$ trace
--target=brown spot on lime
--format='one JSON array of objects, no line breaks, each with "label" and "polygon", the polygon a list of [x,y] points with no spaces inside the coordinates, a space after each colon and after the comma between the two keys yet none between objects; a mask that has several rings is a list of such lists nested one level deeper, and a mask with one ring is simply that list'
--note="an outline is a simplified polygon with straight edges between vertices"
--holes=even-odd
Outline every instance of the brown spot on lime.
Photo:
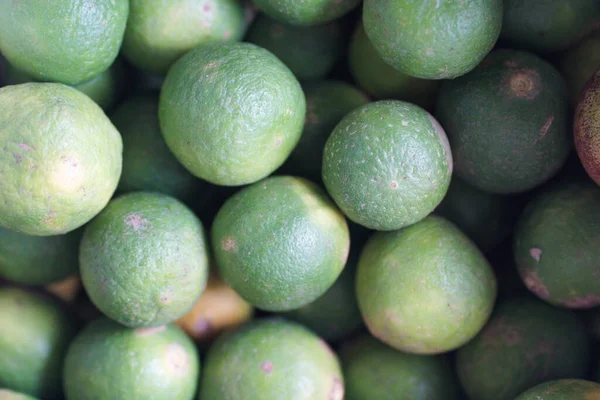
[{"label": "brown spot on lime", "polygon": [[184,348],[179,344],[173,343],[166,346],[166,361],[168,366],[172,369],[178,371],[182,373],[187,371],[189,367],[189,358]]},{"label": "brown spot on lime", "polygon": [[148,220],[144,218],[139,214],[137,213],[130,213],[125,216],[124,221],[127,225],[132,227],[136,232],[146,230],[149,226],[150,224]]},{"label": "brown spot on lime", "polygon": [[600,305],[600,296],[593,294],[589,294],[587,295],[573,298],[563,302],[563,305],[569,308],[578,309],[586,309],[593,308]]},{"label": "brown spot on lime", "polygon": [[20,143],[18,146],[21,150],[28,151],[30,151],[34,149],[28,145],[24,143]]},{"label": "brown spot on lime", "polygon": [[276,138],[275,145],[277,147],[279,147],[280,146],[282,142],[282,138],[281,137],[277,137],[279,138]]},{"label": "brown spot on lime", "polygon": [[221,242],[221,247],[224,251],[229,252],[234,252],[236,249],[236,243],[235,239],[231,236],[226,236],[228,237],[223,238]]},{"label": "brown spot on lime", "polygon": [[273,369],[273,365],[271,361],[266,361],[261,364],[261,368],[266,374],[270,374],[271,373]]},{"label": "brown spot on lime", "polygon": [[344,398],[344,386],[341,379],[339,377],[335,376],[333,380],[332,386],[330,391],[328,397],[329,400],[343,400]]},{"label": "brown spot on lime", "polygon": [[531,292],[535,294],[542,299],[548,299],[550,295],[548,290],[544,284],[542,283],[536,270],[530,270],[528,271],[520,271],[523,281],[526,286]]},{"label": "brown spot on lime", "polygon": [[539,262],[541,258],[542,252],[542,250],[538,248],[531,248],[529,252],[531,257],[537,262]]},{"label": "brown spot on lime", "polygon": [[213,329],[213,327],[210,321],[204,318],[202,318],[195,322],[193,326],[194,332],[198,334],[206,334],[210,333]]},{"label": "brown spot on lime", "polygon": [[551,126],[554,120],[554,116],[552,115],[546,120],[544,124],[541,128],[539,134],[539,138],[540,140],[543,139],[546,134]]},{"label": "brown spot on lime", "polygon": [[530,100],[534,99],[539,93],[541,89],[539,73],[532,69],[522,69],[512,72],[508,77],[508,81],[506,84],[509,94],[513,95],[519,98],[524,98]]},{"label": "brown spot on lime", "polygon": [[136,335],[137,336],[142,337],[151,336],[158,333],[162,332],[166,330],[166,324],[161,326],[146,328],[138,328],[134,331]]},{"label": "brown spot on lime", "polygon": [[13,154],[13,156],[15,160],[16,163],[20,163],[22,160],[22,156],[21,156],[17,154]]},{"label": "brown spot on lime", "polygon": [[392,189],[397,189],[398,187],[398,183],[396,181],[392,181],[391,185],[390,185]]}]

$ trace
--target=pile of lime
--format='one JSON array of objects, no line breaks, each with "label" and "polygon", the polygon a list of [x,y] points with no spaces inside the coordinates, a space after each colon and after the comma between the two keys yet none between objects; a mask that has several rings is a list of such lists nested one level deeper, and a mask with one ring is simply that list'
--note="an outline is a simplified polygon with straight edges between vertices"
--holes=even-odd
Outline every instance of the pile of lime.
[{"label": "pile of lime", "polygon": [[600,0],[14,0],[0,3],[0,400],[600,400]]}]

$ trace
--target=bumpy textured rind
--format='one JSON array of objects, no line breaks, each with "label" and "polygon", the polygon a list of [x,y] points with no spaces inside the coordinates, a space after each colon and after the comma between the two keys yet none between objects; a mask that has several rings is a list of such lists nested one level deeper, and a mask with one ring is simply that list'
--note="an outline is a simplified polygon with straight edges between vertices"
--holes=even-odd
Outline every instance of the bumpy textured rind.
[{"label": "bumpy textured rind", "polygon": [[155,192],[132,192],[113,199],[108,205],[85,229],[80,248],[80,269],[83,286],[94,305],[107,316],[126,326],[134,328],[158,326],[175,321],[191,309],[205,288],[208,274],[208,249],[203,225],[190,209],[173,197]]},{"label": "bumpy textured rind", "polygon": [[300,85],[289,69],[270,52],[250,43],[206,44],[189,52],[175,63],[169,71],[162,87],[159,105],[159,121],[165,141],[177,159],[195,176],[219,185],[236,186],[255,182],[269,175],[279,167],[289,155],[301,136],[306,110],[305,98]]},{"label": "bumpy textured rind", "polygon": [[41,236],[63,234],[81,227],[105,207],[115,190],[121,173],[122,163],[122,138],[100,107],[87,96],[72,87],[55,83],[25,83],[0,89],[0,168],[0,226],[26,234]]},{"label": "bumpy textured rind", "polygon": [[490,265],[475,244],[451,222],[436,216],[429,216],[419,222],[401,230],[389,232],[378,232],[372,235],[363,249],[359,261],[356,279],[356,290],[359,307],[365,323],[374,336],[395,349],[416,354],[437,354],[456,349],[475,337],[487,321],[493,309],[497,293],[496,279]]},{"label": "bumpy textured rind", "polygon": [[73,85],[85,82],[109,68],[116,58],[121,47],[129,12],[129,0],[66,0],[54,1],[51,5],[45,0],[28,0],[26,1],[4,1],[0,3],[0,51],[13,65],[40,80],[58,82]]},{"label": "bumpy textured rind", "polygon": [[496,43],[500,33],[502,21],[502,0],[429,1],[419,0],[365,0],[363,8],[363,22],[366,33],[380,55],[388,64],[409,75],[425,79],[449,79],[463,75],[476,67]]}]

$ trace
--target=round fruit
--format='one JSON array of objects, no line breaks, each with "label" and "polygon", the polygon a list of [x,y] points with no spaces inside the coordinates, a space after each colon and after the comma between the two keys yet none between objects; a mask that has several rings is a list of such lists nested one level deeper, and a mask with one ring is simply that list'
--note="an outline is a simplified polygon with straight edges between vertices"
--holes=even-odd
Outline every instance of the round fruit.
[{"label": "round fruit", "polygon": [[191,311],[174,323],[179,326],[193,339],[200,342],[205,342],[213,339],[225,331],[235,328],[252,319],[254,312],[254,308],[242,298],[227,284],[214,273],[209,276],[207,287],[198,300]]},{"label": "round fruit", "polygon": [[287,24],[304,26],[321,24],[335,20],[350,12],[360,4],[360,0],[305,0],[301,1],[293,0],[254,0],[253,3],[255,3],[258,9],[274,19]]},{"label": "round fruit", "polygon": [[39,399],[20,393],[16,392],[6,389],[0,389],[0,400],[37,400]]},{"label": "round fruit", "polygon": [[[85,82],[71,86],[87,95],[105,111],[110,110],[115,105],[122,95],[125,70],[121,60],[117,58],[111,67]],[[7,85],[13,85],[38,81],[35,78],[27,73],[17,69],[7,61],[0,58],[3,62],[3,66],[5,70],[6,82]]]},{"label": "round fruit", "polygon": [[344,381],[337,357],[325,342],[301,325],[276,318],[255,320],[233,332],[222,335],[210,349],[204,362],[204,368],[200,385],[199,399],[239,399],[241,395],[245,399],[278,400],[284,399],[305,400],[344,400]]},{"label": "round fruit", "polygon": [[340,274],[347,260],[350,244],[348,227],[343,215],[317,185],[304,179],[287,176],[273,176],[242,189],[227,200],[216,215],[211,232],[213,251],[220,276],[248,302],[263,310],[272,311],[286,311],[299,308],[315,300],[331,287]]},{"label": "round fruit", "polygon": [[184,315],[193,307],[206,285],[208,269],[207,245],[203,226],[191,210],[174,198],[163,194],[148,192],[133,192],[114,199],[107,206],[86,228],[81,242],[80,255],[80,268],[83,285],[92,302],[107,316],[129,327],[152,327],[172,322]]},{"label": "round fruit", "polygon": [[549,380],[570,377],[576,378],[585,376],[588,367],[590,348],[584,325],[571,312],[551,307],[534,298],[524,297],[514,297],[499,305],[488,323],[475,339],[457,352],[456,366],[459,378],[469,398],[473,400],[511,400],[526,389]]},{"label": "round fruit", "polygon": [[558,380],[545,382],[528,390],[517,397],[515,400],[592,400],[600,397],[600,384],[593,382],[584,380],[570,379]]},{"label": "round fruit", "polygon": [[577,105],[579,101],[582,90],[587,82],[600,67],[600,30],[584,39],[565,53],[561,61],[561,69],[569,88],[573,104]]},{"label": "round fruit", "polygon": [[444,79],[453,78],[463,75],[476,67],[496,43],[500,33],[502,21],[502,0],[429,1],[417,0],[365,0],[363,10],[363,22],[366,33],[379,54],[387,63],[406,74],[425,79]]},{"label": "round fruit", "polygon": [[307,112],[303,133],[297,145],[285,163],[283,168],[291,174],[303,176],[317,181],[321,180],[323,149],[328,138],[335,127],[343,117],[356,108],[368,103],[367,97],[353,86],[341,81],[322,81],[309,83],[304,86]]},{"label": "round fruit", "polygon": [[301,136],[305,114],[305,98],[299,83],[287,67],[270,52],[250,43],[207,44],[196,48],[177,61],[169,71],[162,87],[159,108],[159,118],[162,132],[168,146],[176,157],[192,174],[215,184],[233,186],[248,184],[259,180],[271,174],[286,160]]},{"label": "round fruit", "polygon": [[85,224],[105,207],[115,190],[121,173],[122,154],[122,143],[121,136],[101,109],[87,96],[75,89],[61,84],[51,83],[26,83],[0,88],[0,125],[2,129],[0,145],[6,151],[0,152],[0,176],[4,177],[0,182],[0,226],[29,235],[43,236],[67,233]]},{"label": "round fruit", "polygon": [[284,24],[270,18],[263,14],[259,14],[250,28],[247,37],[248,41],[268,50],[284,62],[299,80],[311,80],[324,78],[331,70],[342,49],[343,41],[339,23],[335,21],[328,24],[305,27]]},{"label": "round fruit", "polygon": [[200,362],[193,342],[177,327],[169,325],[152,328],[130,329],[106,318],[99,318],[86,326],[69,346],[64,365],[63,380],[67,400],[88,399],[167,400],[193,400],[196,391],[200,368]]},{"label": "round fruit", "polygon": [[504,12],[501,37],[506,40],[513,46],[539,52],[553,52],[565,50],[593,31],[600,19],[600,3],[596,0],[504,0]]},{"label": "round fruit", "polygon": [[324,149],[323,164],[323,181],[330,195],[348,218],[368,228],[379,230],[396,230],[419,221],[435,209],[445,196],[452,174],[452,156],[444,130],[430,114],[416,105],[399,101],[389,100],[371,103],[356,109],[343,118],[328,139]]},{"label": "round fruit", "polygon": [[117,190],[122,193],[134,191],[154,191],[164,193],[183,200],[189,200],[204,183],[199,180],[187,171],[173,155],[165,143],[160,130],[158,115],[158,97],[154,95],[133,96],[121,104],[111,117],[112,121],[123,137],[123,169]]},{"label": "round fruit", "polygon": [[574,138],[576,151],[587,173],[596,183],[600,185],[600,87],[600,69],[598,69],[588,81],[581,93],[575,113],[574,124]]},{"label": "round fruit", "polygon": [[600,233],[598,229],[600,222],[600,188],[591,182],[580,182],[574,181],[555,185],[538,194],[526,207],[518,222],[514,236],[514,256],[522,278],[529,290],[542,299],[552,304],[572,308],[590,308],[600,305],[600,282],[598,278],[600,259]]},{"label": "round fruit", "polygon": [[59,398],[62,392],[60,371],[68,345],[76,333],[75,321],[65,312],[59,303],[47,296],[31,293],[21,289],[0,287],[0,355],[0,387],[17,391],[33,396],[44,398]]},{"label": "round fruit", "polygon": [[351,253],[349,260],[341,274],[334,284],[321,296],[311,303],[281,315],[288,319],[294,320],[313,331],[320,337],[330,342],[335,342],[351,335],[362,326],[362,318],[357,303],[355,291],[355,283],[356,267],[358,252]]},{"label": "round fruit", "polygon": [[420,354],[434,354],[446,352],[462,346],[474,337],[486,323],[493,309],[497,291],[495,276],[489,264],[476,246],[452,223],[440,217],[430,216],[411,226],[394,232],[377,232],[369,239],[360,256],[356,280],[357,299],[365,324],[374,336],[392,347],[405,352]]},{"label": "round fruit", "polygon": [[396,400],[400,397],[413,400],[429,400],[438,399],[453,400],[458,399],[458,386],[448,360],[441,356],[426,356],[403,353],[395,350],[366,335],[357,338],[342,347],[340,356],[346,383],[346,399],[351,400]]},{"label": "round fruit", "polygon": [[143,70],[159,74],[166,74],[170,66],[179,58],[189,51],[198,46],[207,43],[236,41],[241,40],[246,28],[246,23],[244,17],[244,9],[240,0],[131,0],[129,17],[123,41],[123,55],[134,65]]},{"label": "round fruit", "polygon": [[566,84],[556,69],[547,62],[532,54],[521,51],[500,49],[494,51],[472,72],[462,77],[442,83],[436,106],[436,116],[447,132],[455,160],[456,174],[468,183],[484,191],[494,193],[515,193],[527,191],[544,183],[557,173],[567,160],[571,147]]},{"label": "round fruit", "polygon": [[350,72],[359,87],[376,99],[400,99],[427,108],[433,107],[439,86],[439,81],[422,79],[411,76],[401,72],[385,62],[381,57],[365,33],[363,24],[359,22],[351,39],[348,51],[348,59]]},{"label": "round fruit", "polygon": [[435,212],[453,222],[477,244],[482,251],[486,252],[494,248],[510,235],[518,216],[518,203],[515,197],[484,192],[468,184],[456,176],[453,176],[447,193]]},{"label": "round fruit", "polygon": [[78,251],[82,230],[77,230],[64,235],[46,236],[42,237],[26,235],[6,229],[0,227],[0,276],[17,283],[29,285],[44,285],[61,280],[78,272]]},{"label": "round fruit", "polygon": [[49,3],[45,0],[28,0],[26,1],[0,1],[0,51],[15,67],[41,80],[58,82],[73,85],[85,82],[109,68],[118,55],[123,40],[129,9],[129,0],[85,0],[60,0]]}]

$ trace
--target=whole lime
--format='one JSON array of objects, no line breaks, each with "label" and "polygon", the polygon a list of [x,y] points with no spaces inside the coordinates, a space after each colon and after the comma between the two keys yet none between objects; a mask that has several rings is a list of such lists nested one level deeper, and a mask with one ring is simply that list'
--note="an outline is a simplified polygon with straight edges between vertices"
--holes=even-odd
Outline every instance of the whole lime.
[{"label": "whole lime", "polygon": [[87,96],[74,88],[56,83],[26,83],[0,88],[0,147],[6,150],[0,152],[0,174],[3,178],[0,182],[0,226],[26,234],[43,236],[62,234],[73,230],[85,224],[104,208],[116,189],[122,168],[122,138],[100,107]]},{"label": "whole lime", "polygon": [[327,344],[316,335],[301,325],[278,318],[268,318],[254,321],[220,337],[209,350],[205,360],[203,373],[201,378],[199,399],[229,400],[242,399],[280,400],[284,399],[303,400],[344,400],[344,382],[341,369],[337,357]]},{"label": "whole lime", "polygon": [[363,8],[363,20],[366,33],[380,55],[388,64],[409,75],[425,79],[449,79],[463,75],[476,67],[496,43],[501,31],[503,5],[501,0],[424,1],[420,0],[365,0]]},{"label": "whole lime", "polygon": [[322,169],[323,181],[328,192],[349,219],[368,228],[379,230],[395,230],[417,222],[433,211],[442,200],[449,186],[452,170],[452,156],[444,130],[430,114],[418,106],[403,101],[385,100],[367,104],[355,109],[342,119],[327,140],[324,150]]},{"label": "whole lime", "polygon": [[44,0],[29,0],[25,1],[0,1],[0,50],[10,63],[40,80],[58,82],[73,85],[84,82],[108,69],[118,55],[123,39],[129,11],[129,0],[59,0],[51,2]]},{"label": "whole lime", "polygon": [[343,216],[319,186],[305,179],[288,176],[273,176],[246,187],[229,198],[218,212],[213,223],[211,235],[214,256],[221,276],[246,300],[261,309],[271,311],[286,311],[301,307],[315,300],[331,287],[340,274],[347,260],[350,244],[349,229]]},{"label": "whole lime", "polygon": [[113,199],[107,206],[85,229],[80,248],[80,269],[83,286],[95,306],[107,316],[129,327],[152,327],[172,322],[185,314],[193,307],[206,285],[208,269],[208,260],[204,228],[192,211],[179,201],[167,195],[153,192],[133,192]]},{"label": "whole lime", "polygon": [[87,325],[72,342],[67,352],[63,370],[63,382],[67,400],[94,399],[159,400],[192,400],[196,390],[200,368],[200,364],[195,346],[182,330],[172,325],[151,328],[129,329],[107,318],[102,317]]},{"label": "whole lime", "polygon": [[497,282],[491,267],[475,244],[451,222],[436,216],[429,216],[414,225],[392,232],[377,232],[369,239],[360,256],[356,279],[356,288],[359,307],[366,325],[374,336],[395,349],[416,354],[438,354],[459,348],[475,337],[487,321],[493,309],[497,293]]},{"label": "whole lime", "polygon": [[223,42],[240,40],[245,32],[246,24],[244,16],[244,8],[240,0],[130,0],[130,12],[124,37],[122,51],[125,58],[137,67],[143,70],[159,74],[166,74],[170,66],[179,58],[190,50],[202,44],[213,42]]},{"label": "whole lime", "polygon": [[168,146],[178,160],[195,176],[219,185],[234,186],[252,183],[269,175],[282,164],[296,145],[301,135],[305,116],[305,98],[299,83],[289,69],[278,58],[268,51],[250,43],[204,44],[191,51],[176,62],[169,71],[162,87],[159,106],[159,119],[162,133]]}]

